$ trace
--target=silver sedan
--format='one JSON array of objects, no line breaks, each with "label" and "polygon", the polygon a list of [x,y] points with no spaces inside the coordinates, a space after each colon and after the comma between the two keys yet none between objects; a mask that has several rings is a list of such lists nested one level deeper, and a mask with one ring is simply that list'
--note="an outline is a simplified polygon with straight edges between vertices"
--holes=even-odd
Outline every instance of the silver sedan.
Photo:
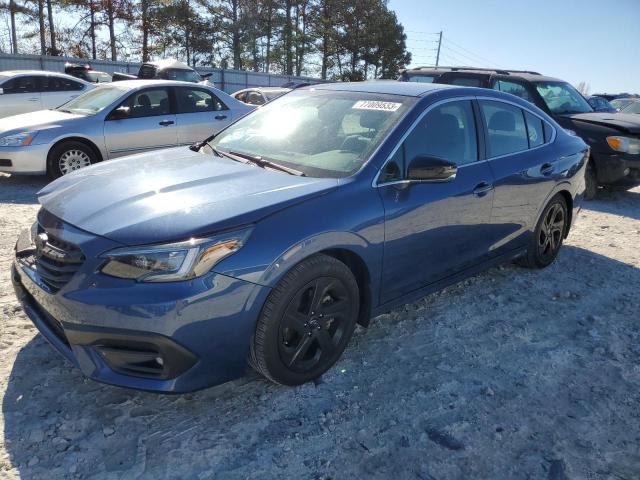
[{"label": "silver sedan", "polygon": [[54,178],[100,161],[151,150],[195,143],[221,130],[254,108],[235,99],[216,88],[176,81],[134,80],[101,85],[58,108],[9,117],[0,120],[0,172],[30,174],[46,173]]}]

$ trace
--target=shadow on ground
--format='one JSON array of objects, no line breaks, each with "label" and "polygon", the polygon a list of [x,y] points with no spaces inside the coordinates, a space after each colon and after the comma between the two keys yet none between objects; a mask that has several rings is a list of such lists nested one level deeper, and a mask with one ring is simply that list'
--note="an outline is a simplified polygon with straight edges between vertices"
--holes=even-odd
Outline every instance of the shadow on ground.
[{"label": "shadow on ground", "polygon": [[[576,247],[565,247],[556,263],[542,272],[507,266],[494,269],[376,319],[366,334],[359,329],[342,359],[319,384],[288,388],[272,385],[251,372],[241,380],[192,394],[171,396],[124,390],[87,381],[37,336],[20,351],[13,368],[2,407],[5,419],[4,434],[11,461],[23,478],[268,478],[551,478],[632,479],[640,470],[638,405],[640,401],[640,335],[637,324],[637,292],[640,281],[639,269]],[[601,288],[603,277],[609,280],[608,289]]]},{"label": "shadow on ground", "polygon": [[34,204],[38,203],[37,197],[36,193],[46,185],[50,181],[46,176],[8,175],[0,173],[0,203],[29,204]]},{"label": "shadow on ground", "polygon": [[596,211],[606,213],[632,218],[636,220],[640,220],[640,189],[635,189],[630,191],[610,190],[604,190],[600,191],[595,200],[583,202],[583,207],[588,210]]}]

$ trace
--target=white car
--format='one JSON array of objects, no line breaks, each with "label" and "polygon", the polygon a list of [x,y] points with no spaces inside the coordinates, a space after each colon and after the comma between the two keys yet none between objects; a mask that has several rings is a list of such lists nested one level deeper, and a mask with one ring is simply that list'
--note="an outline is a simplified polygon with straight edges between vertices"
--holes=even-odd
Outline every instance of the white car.
[{"label": "white car", "polygon": [[56,108],[94,87],[92,84],[65,74],[41,71],[2,71],[0,75],[0,118],[47,109]]}]

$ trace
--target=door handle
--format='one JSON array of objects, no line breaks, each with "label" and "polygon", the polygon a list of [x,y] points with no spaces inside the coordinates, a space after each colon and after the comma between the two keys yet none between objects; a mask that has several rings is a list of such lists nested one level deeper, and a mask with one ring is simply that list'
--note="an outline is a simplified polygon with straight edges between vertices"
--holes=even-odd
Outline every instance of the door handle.
[{"label": "door handle", "polygon": [[547,176],[549,176],[552,172],[553,174],[554,167],[555,166],[551,163],[546,163],[542,165],[540,170],[542,175]]},{"label": "door handle", "polygon": [[39,98],[31,98],[27,100],[30,102],[36,102],[40,100]]},{"label": "door handle", "polygon": [[484,197],[487,193],[493,189],[493,185],[491,183],[483,181],[474,187],[473,192],[473,194],[479,197]]},{"label": "door handle", "polygon": [[217,120],[223,120],[227,118],[227,116],[225,115],[219,114],[221,115],[216,115],[214,118]]},{"label": "door handle", "polygon": [[159,125],[164,126],[166,126],[173,125],[175,122],[171,120],[163,120],[159,122]]}]

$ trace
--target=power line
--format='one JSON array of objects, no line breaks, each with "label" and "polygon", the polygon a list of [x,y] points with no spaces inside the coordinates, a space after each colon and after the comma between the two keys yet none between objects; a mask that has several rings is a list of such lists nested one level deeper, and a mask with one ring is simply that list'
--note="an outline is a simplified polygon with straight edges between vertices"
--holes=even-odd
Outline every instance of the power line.
[{"label": "power line", "polygon": [[476,57],[481,60],[489,64],[500,67],[496,64],[496,63],[488,59],[469,50],[457,43],[453,41],[447,37],[447,42],[451,44],[461,50],[466,52],[470,55]]}]

